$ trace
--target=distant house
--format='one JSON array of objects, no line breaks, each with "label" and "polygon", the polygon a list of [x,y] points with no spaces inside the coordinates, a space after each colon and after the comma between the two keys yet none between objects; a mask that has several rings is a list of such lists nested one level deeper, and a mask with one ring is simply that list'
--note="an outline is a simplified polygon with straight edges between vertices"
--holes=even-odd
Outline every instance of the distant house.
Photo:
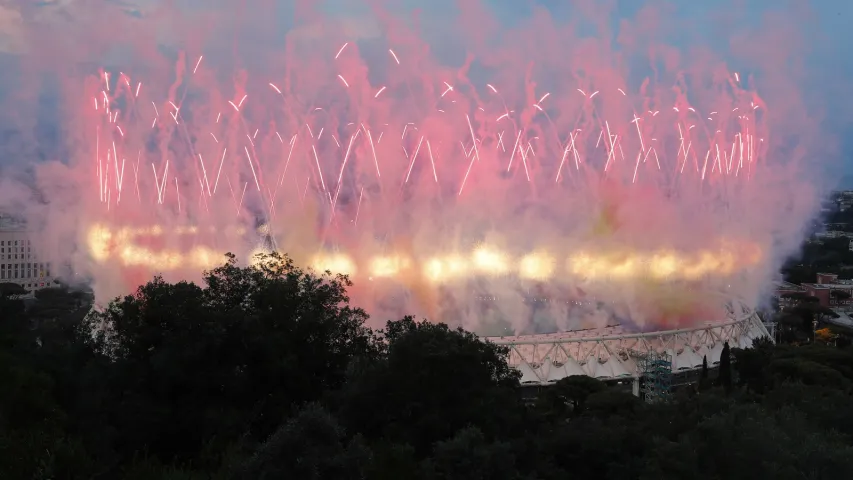
[{"label": "distant house", "polygon": [[803,283],[801,286],[807,295],[818,299],[820,305],[828,307],[844,307],[853,305],[853,281],[847,280],[839,280],[837,274],[817,273],[817,283]]}]

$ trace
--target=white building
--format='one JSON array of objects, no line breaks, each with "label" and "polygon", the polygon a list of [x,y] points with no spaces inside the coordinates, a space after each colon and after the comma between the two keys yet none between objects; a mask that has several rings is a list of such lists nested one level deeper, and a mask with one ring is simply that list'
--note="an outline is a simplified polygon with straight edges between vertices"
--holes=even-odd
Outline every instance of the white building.
[{"label": "white building", "polygon": [[41,243],[28,231],[24,222],[7,216],[0,215],[0,283],[16,283],[31,293],[40,289],[51,286],[54,272],[50,261],[40,250]]}]

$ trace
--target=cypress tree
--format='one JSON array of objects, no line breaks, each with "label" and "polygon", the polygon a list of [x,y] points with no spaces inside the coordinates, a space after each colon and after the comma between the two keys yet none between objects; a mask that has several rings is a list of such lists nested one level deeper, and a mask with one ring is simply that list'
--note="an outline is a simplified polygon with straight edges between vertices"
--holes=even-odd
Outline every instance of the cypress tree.
[{"label": "cypress tree", "polygon": [[710,385],[709,382],[709,373],[707,361],[707,356],[703,356],[702,369],[700,373],[700,376],[698,384],[698,391],[702,392],[708,389]]},{"label": "cypress tree", "polygon": [[728,342],[725,343],[721,353],[719,367],[718,384],[726,389],[727,392],[731,391],[732,381],[731,360],[730,349]]}]

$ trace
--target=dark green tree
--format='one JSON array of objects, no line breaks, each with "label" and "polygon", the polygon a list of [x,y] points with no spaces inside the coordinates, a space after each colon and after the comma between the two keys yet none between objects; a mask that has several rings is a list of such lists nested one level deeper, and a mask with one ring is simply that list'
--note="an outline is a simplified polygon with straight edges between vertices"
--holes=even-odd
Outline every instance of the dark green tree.
[{"label": "dark green tree", "polygon": [[776,358],[771,361],[767,367],[768,374],[780,383],[785,382],[801,382],[806,385],[813,385],[830,386],[842,389],[849,388],[850,381],[844,377],[842,373],[833,368],[811,360],[799,358]]},{"label": "dark green tree", "polygon": [[468,426],[477,427],[488,439],[523,426],[523,407],[516,390],[519,374],[506,364],[507,349],[481,340],[471,333],[442,324],[419,322],[408,316],[402,320],[388,323],[385,331],[386,351],[382,357],[355,370],[341,400],[341,416],[348,430],[361,432],[371,439],[383,439],[412,446],[419,456],[427,455],[435,442],[449,439],[459,430]]},{"label": "dark green tree", "polygon": [[707,355],[703,356],[702,368],[700,373],[699,384],[699,389],[702,391],[707,389],[709,382],[709,373],[707,361]]},{"label": "dark green tree", "polygon": [[[48,368],[51,362],[45,361],[44,355],[53,353],[43,347],[43,330],[36,328],[37,322],[28,316],[23,302],[17,296],[22,294],[15,284],[1,284],[6,286],[0,289],[0,459],[0,478],[88,478],[97,471],[97,466],[72,428],[74,418],[65,411],[57,392],[57,382]],[[67,358],[62,357],[57,362],[66,362]]]},{"label": "dark green tree", "polygon": [[604,388],[606,389],[590,394],[584,403],[584,414],[601,418],[615,418],[624,416],[629,417],[639,413],[644,405],[642,401],[631,393],[613,388]]},{"label": "dark green tree", "polygon": [[718,385],[722,386],[728,393],[731,390],[732,386],[731,352],[728,342],[725,342],[721,353],[718,372]]},{"label": "dark green tree", "polygon": [[515,464],[515,457],[512,445],[506,442],[489,442],[477,428],[470,427],[460,431],[451,439],[436,443],[434,454],[424,465],[424,478],[439,480],[513,480],[521,478]]},{"label": "dark green tree", "polygon": [[81,323],[90,310],[93,300],[92,293],[84,290],[74,289],[64,284],[57,284],[51,288],[35,291],[35,301],[28,309],[28,317],[35,322],[61,322],[73,324]]},{"label": "dark green tree", "polygon": [[744,387],[750,392],[763,393],[768,385],[767,368],[776,350],[771,340],[767,337],[762,337],[753,340],[753,344],[752,348],[742,349],[737,348],[732,350],[732,355],[735,360],[735,370],[737,371],[738,385]]},{"label": "dark green tree", "polygon": [[358,436],[348,442],[343,430],[331,414],[316,404],[309,404],[298,412],[296,416],[277,429],[238,470],[238,477],[248,480],[298,479],[313,480],[331,479],[356,480],[364,478],[371,459],[371,453]]},{"label": "dark green tree", "polygon": [[318,399],[343,384],[349,364],[355,358],[368,358],[375,347],[371,331],[364,327],[365,312],[347,306],[346,277],[316,276],[298,269],[287,257],[274,254],[261,257],[253,267],[239,268],[231,255],[226,264],[207,273],[204,287],[184,282],[169,284],[158,278],[139,288],[136,294],[113,302],[106,310],[92,317],[90,325],[98,334],[93,347],[110,361],[102,376],[108,379],[113,398],[107,404],[111,423],[124,434],[116,446],[125,457],[144,450],[160,461],[196,459],[196,463],[219,463],[219,458],[198,459],[203,451],[221,451],[247,433],[252,440],[265,440],[298,405]]},{"label": "dark green tree", "polygon": [[564,418],[568,415],[580,415],[584,410],[586,401],[592,394],[603,391],[606,387],[602,382],[585,375],[572,375],[558,381],[552,386],[542,392],[539,403],[542,410],[552,417]]},{"label": "dark green tree", "polygon": [[814,322],[821,322],[828,318],[837,318],[838,314],[829,307],[823,306],[816,302],[803,302],[788,310],[788,313],[793,316],[793,320],[800,319],[799,327],[800,331],[806,334],[811,341],[813,341]]},{"label": "dark green tree", "polygon": [[[820,345],[780,346],[759,338],[747,349],[724,347],[720,360],[720,387],[695,395],[685,388],[669,402],[647,405],[617,385],[612,386],[586,376],[573,376],[534,391],[518,384],[518,374],[506,363],[508,351],[462,330],[406,318],[389,324],[379,337],[364,326],[365,313],[348,305],[346,278],[302,272],[283,256],[261,256],[255,267],[238,267],[232,258],[199,285],[153,280],[84,321],[91,297],[62,287],[23,302],[16,290],[0,288],[0,478],[107,478],[184,480],[252,478],[489,479],[635,478],[650,479],[703,478],[853,478],[853,414],[848,406],[853,388],[853,350]],[[700,377],[707,382],[707,357]]]},{"label": "dark green tree", "polygon": [[744,479],[765,478],[846,478],[853,473],[853,463],[844,456],[853,454],[853,449],[834,433],[815,435],[814,430],[799,413],[785,409],[777,413],[771,412],[754,403],[746,403],[709,417],[703,418],[692,428],[673,439],[658,438],[656,443],[649,452],[648,460],[640,478],[649,479],[708,478]]}]

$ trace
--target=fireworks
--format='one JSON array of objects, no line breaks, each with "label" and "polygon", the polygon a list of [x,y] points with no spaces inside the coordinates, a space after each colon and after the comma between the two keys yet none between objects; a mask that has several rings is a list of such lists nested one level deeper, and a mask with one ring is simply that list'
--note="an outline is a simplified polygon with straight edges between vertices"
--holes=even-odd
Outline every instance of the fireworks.
[{"label": "fireworks", "polygon": [[[455,68],[430,56],[416,41],[390,38],[382,45],[355,38],[307,42],[295,35],[288,41],[286,61],[242,70],[197,53],[181,53],[170,68],[137,68],[131,61],[88,76],[72,120],[84,143],[75,153],[72,181],[86,191],[78,210],[87,259],[77,261],[98,278],[116,278],[106,272],[136,272],[132,279],[110,284],[110,296],[154,273],[197,279],[200,270],[217,265],[227,250],[246,260],[255,252],[273,248],[290,254],[298,264],[350,275],[356,283],[352,300],[375,314],[423,313],[435,318],[481,315],[467,298],[529,296],[629,305],[626,317],[654,322],[659,308],[636,298],[681,297],[698,282],[711,289],[746,289],[757,299],[770,272],[795,241],[799,223],[783,226],[789,217],[805,218],[811,197],[791,201],[776,185],[797,185],[797,169],[778,162],[771,143],[772,101],[766,102],[750,73],[726,71],[720,64],[635,72],[622,55],[580,46],[565,55],[531,48],[523,55],[510,46],[477,53]],[[503,312],[510,316],[527,316],[523,310]]]},{"label": "fireworks", "polygon": [[[574,89],[574,111],[552,111],[547,104],[558,99],[545,91],[534,103],[511,109],[494,84],[485,84],[486,99],[467,98],[446,80],[430,112],[422,112],[418,122],[392,123],[411,100],[382,84],[371,97],[363,95],[374,86],[349,83],[341,73],[335,76],[342,84],[313,103],[296,106],[297,92],[284,92],[272,82],[254,104],[245,92],[219,105],[207,103],[201,111],[211,117],[196,126],[186,117],[198,118],[186,98],[204,57],[197,57],[181,98],[149,99],[140,96],[142,82],[122,73],[101,72],[102,88],[92,98],[98,200],[106,211],[151,209],[172,219],[209,224],[226,215],[266,218],[258,234],[275,238],[285,235],[279,246],[287,252],[295,247],[314,268],[373,279],[419,276],[434,286],[479,278],[511,277],[539,282],[635,281],[642,278],[658,281],[729,277],[762,261],[760,248],[747,242],[733,247],[684,249],[670,244],[644,250],[611,242],[619,219],[605,208],[584,239],[559,258],[554,245],[539,245],[526,233],[501,236],[509,246],[530,245],[534,251],[513,253],[486,243],[477,234],[451,243],[440,238],[458,229],[457,225],[425,233],[437,243],[401,252],[395,241],[375,241],[377,233],[405,238],[421,229],[383,222],[382,215],[425,214],[420,207],[431,202],[443,203],[438,213],[464,222],[483,221],[453,214],[471,212],[462,195],[473,197],[475,202],[490,202],[495,192],[481,189],[492,180],[518,197],[513,203],[537,199],[565,202],[565,209],[581,207],[581,196],[572,191],[591,181],[610,182],[616,188],[655,188],[655,194],[668,189],[699,188],[703,202],[720,197],[722,188],[747,188],[751,177],[759,172],[764,154],[759,96],[740,88],[737,73],[729,78],[730,102],[724,111],[699,112],[687,102],[686,91],[669,101],[629,98],[627,85],[610,91]],[[146,247],[136,240],[164,236],[163,227],[112,230],[98,224],[90,228],[88,246],[95,261],[160,270],[211,268],[220,260],[213,246],[197,245],[175,249]],[[287,245],[288,223],[276,224],[278,218],[316,222],[315,245]],[[169,233],[171,237],[222,238],[215,227],[205,235],[196,227],[185,226]],[[350,103],[338,117],[324,105],[340,99],[335,95],[350,96]],[[616,102],[623,116],[604,116],[603,103]],[[127,159],[136,150],[133,177],[126,175]],[[590,248],[596,237],[611,238],[597,249]],[[143,145],[156,139],[161,143],[160,152]],[[474,244],[470,252],[446,252],[466,245]],[[151,177],[144,179],[144,164],[151,165]],[[136,197],[121,197],[128,187]],[[552,116],[570,128],[561,130]],[[327,251],[344,246],[354,251]],[[498,215],[499,219],[512,221],[512,215]],[[370,231],[384,224],[386,232]],[[204,155],[219,162],[206,164]],[[333,58],[339,60],[347,44]],[[395,64],[400,58],[388,50]],[[352,97],[368,98],[356,104]]]},{"label": "fireworks", "polygon": [[[639,254],[635,252],[576,252],[565,261],[566,268],[559,273],[576,279],[613,281],[646,278],[657,280],[697,280],[709,276],[728,276],[742,269],[751,268],[761,261],[761,249],[756,245],[738,245],[743,251],[737,252],[732,246],[722,247],[716,250],[705,250],[686,255],[670,251],[662,251]],[[366,274],[371,278],[393,278],[411,271],[435,284],[446,284],[478,277],[493,278],[507,276],[543,282],[555,280],[558,272],[556,258],[547,251],[536,251],[513,258],[504,252],[485,245],[478,245],[469,255],[455,254],[432,256],[419,264],[417,260],[396,254],[376,256],[365,260]],[[172,270],[187,267],[202,269],[216,267],[222,260],[220,255],[209,247],[195,246],[187,254],[177,250],[159,250],[138,246],[138,239],[163,236],[165,232],[161,227],[142,229],[124,228],[113,234],[105,225],[90,227],[87,243],[92,257],[102,263],[114,259],[127,266],[143,266],[153,269]],[[326,253],[313,256],[308,264],[316,270],[356,276],[361,272],[353,257],[344,253]],[[199,234],[198,228],[190,227],[172,233],[177,236]],[[263,249],[248,254],[250,258],[263,253]],[[242,235],[245,231],[235,230]]]}]

